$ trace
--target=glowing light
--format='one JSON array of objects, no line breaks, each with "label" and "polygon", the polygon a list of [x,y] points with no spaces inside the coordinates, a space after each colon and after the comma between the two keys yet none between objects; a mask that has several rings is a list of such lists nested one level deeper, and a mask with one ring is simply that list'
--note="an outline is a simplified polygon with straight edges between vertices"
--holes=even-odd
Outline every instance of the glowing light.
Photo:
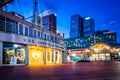
[{"label": "glowing light", "polygon": [[32,57],[35,59],[37,59],[41,57],[40,53],[32,53]]},{"label": "glowing light", "polygon": [[30,46],[29,51],[29,66],[38,66],[42,64],[44,64],[43,53],[44,55],[44,48],[43,47],[35,46]]},{"label": "glowing light", "polygon": [[85,20],[89,20],[90,18],[91,17],[86,17]]},{"label": "glowing light", "polygon": [[68,55],[67,57],[67,61],[70,61],[70,57]]},{"label": "glowing light", "polygon": [[60,33],[59,30],[56,30],[56,33],[59,34]]},{"label": "glowing light", "polygon": [[19,46],[16,44],[14,44],[14,48],[17,48]]},{"label": "glowing light", "polygon": [[72,54],[72,56],[76,56],[76,54]]},{"label": "glowing light", "polygon": [[116,51],[119,51],[119,49],[116,49]]}]

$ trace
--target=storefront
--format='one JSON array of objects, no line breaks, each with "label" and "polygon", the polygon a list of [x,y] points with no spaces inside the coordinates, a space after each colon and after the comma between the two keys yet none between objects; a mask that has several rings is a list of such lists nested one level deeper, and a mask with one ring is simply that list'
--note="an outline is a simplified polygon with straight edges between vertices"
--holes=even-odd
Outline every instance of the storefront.
[{"label": "storefront", "polygon": [[39,65],[44,64],[44,47],[38,46],[34,46],[30,45],[29,48],[29,65]]},{"label": "storefront", "polygon": [[87,60],[111,60],[120,59],[120,48],[115,48],[108,45],[101,43],[97,43],[99,44],[95,44],[88,49],[78,49],[68,50],[68,51],[70,58],[71,61],[75,61],[84,59]]},{"label": "storefront", "polygon": [[93,60],[111,60],[111,55],[110,57],[111,52],[111,48],[112,50],[111,46],[105,44],[99,43],[100,44],[96,44],[90,47],[90,50],[91,48],[94,52],[91,54],[90,59]]},{"label": "storefront", "polygon": [[49,47],[45,48],[47,47],[37,46],[31,46],[30,44],[29,49],[29,65],[36,65],[47,64],[58,63],[62,63],[62,52],[53,48],[47,48]]}]

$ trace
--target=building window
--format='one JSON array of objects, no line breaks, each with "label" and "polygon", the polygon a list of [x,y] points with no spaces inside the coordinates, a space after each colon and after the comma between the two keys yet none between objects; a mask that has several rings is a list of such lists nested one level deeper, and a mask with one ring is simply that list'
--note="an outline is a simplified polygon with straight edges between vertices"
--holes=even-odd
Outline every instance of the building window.
[{"label": "building window", "polygon": [[38,31],[38,38],[40,38],[40,31]]},{"label": "building window", "polygon": [[36,30],[34,30],[34,36],[36,39]]},{"label": "building window", "polygon": [[28,36],[28,28],[29,27],[25,26],[25,35]]},{"label": "building window", "polygon": [[0,29],[1,31],[5,31],[5,17],[1,16],[0,17]]},{"label": "building window", "polygon": [[29,26],[29,36],[32,37],[33,35],[33,28],[30,28]]},{"label": "building window", "polygon": [[23,25],[21,24],[19,24],[19,34],[23,34]]},{"label": "building window", "polygon": [[15,30],[15,33],[18,34],[18,22],[15,22],[15,28],[16,26]]},{"label": "building window", "polygon": [[49,40],[49,35],[47,35],[47,40]]},{"label": "building window", "polygon": [[7,18],[6,21],[6,32],[15,33],[15,21]]},{"label": "building window", "polygon": [[46,34],[44,34],[44,40],[46,40]]}]

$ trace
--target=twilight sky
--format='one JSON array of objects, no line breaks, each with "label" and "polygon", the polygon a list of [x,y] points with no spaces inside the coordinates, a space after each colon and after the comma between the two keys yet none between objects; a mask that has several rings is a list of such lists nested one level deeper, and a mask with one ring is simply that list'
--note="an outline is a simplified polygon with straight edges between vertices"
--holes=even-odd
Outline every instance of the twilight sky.
[{"label": "twilight sky", "polygon": [[[65,33],[65,38],[67,38],[69,37],[70,27],[70,19],[71,15],[78,13],[83,17],[87,17],[88,16],[94,19],[95,21],[95,30],[99,30],[110,29],[108,30],[117,32],[117,41],[120,42],[120,0],[36,0],[39,2],[38,6],[38,10],[39,12],[47,9],[52,9],[57,15],[57,27],[61,34],[64,33]],[[26,18],[32,15],[33,11],[33,0],[15,0],[14,4],[10,5],[10,6],[8,10],[9,11],[11,10],[16,11],[21,14],[25,16]],[[20,1],[20,5],[18,4],[19,2],[17,1]]]}]

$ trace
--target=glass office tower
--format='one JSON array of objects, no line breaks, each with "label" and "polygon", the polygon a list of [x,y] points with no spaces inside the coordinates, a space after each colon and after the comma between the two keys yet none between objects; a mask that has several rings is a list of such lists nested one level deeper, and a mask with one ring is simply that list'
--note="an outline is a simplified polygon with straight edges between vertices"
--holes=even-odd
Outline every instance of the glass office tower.
[{"label": "glass office tower", "polygon": [[71,16],[70,29],[70,38],[81,37],[83,36],[82,32],[83,30],[83,26],[82,19],[79,14],[76,14]]}]

